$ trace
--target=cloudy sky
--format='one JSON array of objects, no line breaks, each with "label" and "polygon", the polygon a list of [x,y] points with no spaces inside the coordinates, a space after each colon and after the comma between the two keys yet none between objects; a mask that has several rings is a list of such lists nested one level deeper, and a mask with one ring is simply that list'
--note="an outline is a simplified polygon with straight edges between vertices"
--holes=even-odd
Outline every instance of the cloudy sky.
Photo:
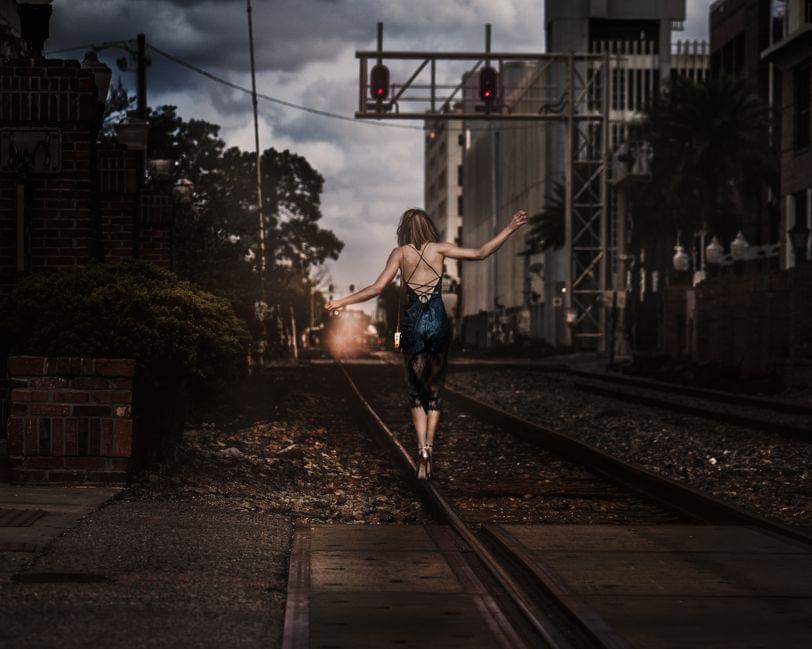
[{"label": "cloudy sky", "polygon": [[[258,91],[285,100],[352,116],[357,104],[357,50],[374,49],[376,21],[384,21],[384,49],[471,50],[482,48],[484,23],[492,23],[494,51],[543,51],[543,0],[253,0]],[[341,294],[351,282],[360,285],[373,280],[394,242],[394,225],[404,208],[423,203],[422,131],[382,127],[311,115],[260,100],[260,146],[289,149],[305,156],[326,178],[323,200],[324,225],[334,230],[346,245],[340,259],[330,263],[330,272]],[[250,86],[246,0],[55,0],[51,38],[45,47],[53,49],[132,38],[141,31],[153,45],[242,86]],[[250,96],[208,80],[154,54],[149,74],[150,105],[175,104],[184,118],[201,118],[220,124],[225,143],[253,150],[253,129]],[[688,17],[681,38],[706,39],[709,0],[688,0]],[[121,52],[102,55],[118,76],[114,60]],[[122,82],[134,89],[134,74],[122,73]]]}]

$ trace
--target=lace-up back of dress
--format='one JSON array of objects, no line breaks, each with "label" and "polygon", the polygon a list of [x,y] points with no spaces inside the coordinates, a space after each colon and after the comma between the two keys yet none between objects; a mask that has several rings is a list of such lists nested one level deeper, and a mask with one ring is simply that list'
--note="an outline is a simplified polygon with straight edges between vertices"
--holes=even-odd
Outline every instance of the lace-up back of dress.
[{"label": "lace-up back of dress", "polygon": [[429,244],[425,244],[422,250],[410,244],[406,246],[403,246],[404,263],[401,269],[402,277],[406,278],[405,283],[421,302],[425,303],[440,284],[443,276],[429,262],[426,258],[427,251]]}]

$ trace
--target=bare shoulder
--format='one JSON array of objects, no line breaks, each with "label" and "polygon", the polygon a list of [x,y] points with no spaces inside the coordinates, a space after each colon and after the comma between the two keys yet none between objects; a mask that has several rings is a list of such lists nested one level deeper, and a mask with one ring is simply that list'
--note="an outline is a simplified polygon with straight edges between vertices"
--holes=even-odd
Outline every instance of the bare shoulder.
[{"label": "bare shoulder", "polygon": [[430,245],[432,246],[432,250],[437,253],[444,256],[446,256],[450,246],[449,242],[443,241],[439,241],[437,242],[432,242]]}]

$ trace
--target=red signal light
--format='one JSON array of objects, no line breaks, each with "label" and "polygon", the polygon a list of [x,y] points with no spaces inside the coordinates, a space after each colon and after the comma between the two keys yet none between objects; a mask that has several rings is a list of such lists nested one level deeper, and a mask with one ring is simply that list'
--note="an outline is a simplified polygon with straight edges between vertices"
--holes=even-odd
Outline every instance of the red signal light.
[{"label": "red signal light", "polygon": [[479,77],[479,91],[480,97],[483,101],[490,102],[497,96],[498,88],[498,74],[496,70],[490,66],[486,66],[480,70]]},{"label": "red signal light", "polygon": [[384,65],[379,63],[373,67],[370,73],[370,90],[371,94],[374,99],[383,99],[387,97],[389,92],[389,69]]}]

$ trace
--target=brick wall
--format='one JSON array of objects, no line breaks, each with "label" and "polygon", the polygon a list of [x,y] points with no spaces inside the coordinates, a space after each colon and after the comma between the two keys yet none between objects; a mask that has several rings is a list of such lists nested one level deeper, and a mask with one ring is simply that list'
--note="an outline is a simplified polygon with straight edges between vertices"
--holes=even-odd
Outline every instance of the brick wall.
[{"label": "brick wall", "polygon": [[695,308],[687,309],[689,321],[693,318],[692,352],[696,359],[702,361],[714,361],[727,366],[739,368],[746,373],[778,372],[789,384],[812,385],[812,263],[799,267],[748,276],[723,276],[701,282],[695,289]]},{"label": "brick wall", "polygon": [[11,409],[7,424],[9,467],[11,481],[87,481],[92,482],[125,481],[133,448],[133,426],[132,403],[135,361],[131,359],[117,359],[66,357],[12,356],[8,362],[8,376],[20,383],[11,392]]},{"label": "brick wall", "polygon": [[[99,249],[108,260],[137,256],[165,267],[171,267],[171,241],[173,214],[171,182],[145,185],[139,195],[137,179],[142,167],[141,153],[112,142],[98,143],[99,107],[93,73],[81,68],[79,61],[55,59],[0,61],[0,126],[7,141],[21,142],[34,131],[52,133],[55,144],[49,168],[29,170],[23,181],[14,163],[0,170],[0,294],[8,290],[23,276],[31,272],[71,269],[87,264]],[[17,271],[17,226],[18,185],[25,186],[24,205],[25,272]]]},{"label": "brick wall", "polygon": [[[98,120],[96,94],[93,73],[82,69],[78,60],[4,60],[0,66],[0,126],[12,129],[57,128],[61,139],[61,166],[55,173],[31,173],[27,181],[27,269],[34,270],[71,268],[87,263],[90,253],[90,176],[89,153]],[[0,284],[10,284],[16,280],[16,173],[8,171],[0,175]]]}]

